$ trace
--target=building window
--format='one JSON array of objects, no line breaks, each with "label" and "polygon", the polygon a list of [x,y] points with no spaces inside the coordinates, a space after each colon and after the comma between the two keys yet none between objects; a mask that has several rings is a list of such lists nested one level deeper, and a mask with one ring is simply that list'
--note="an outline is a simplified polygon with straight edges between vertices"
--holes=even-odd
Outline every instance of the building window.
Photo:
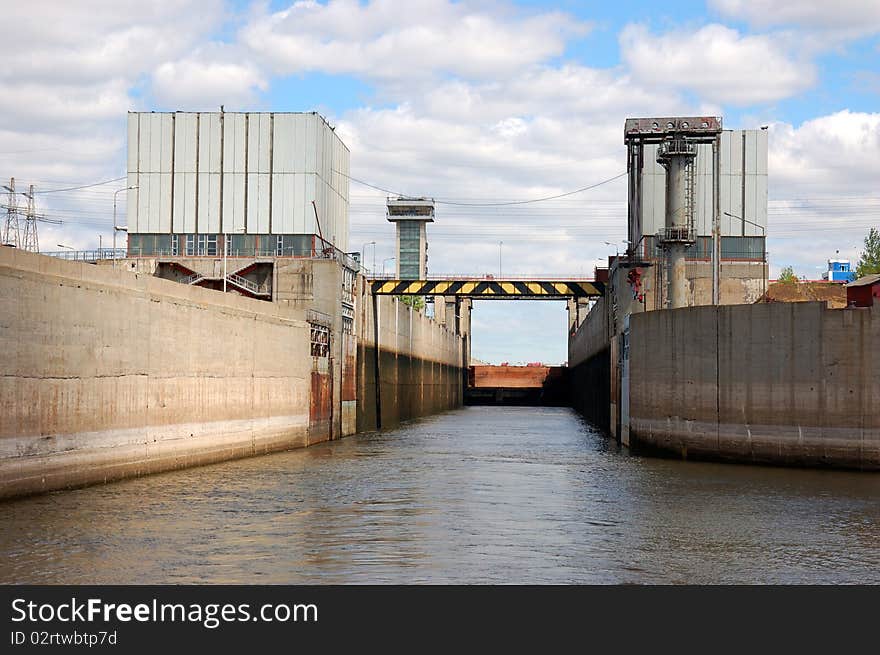
[{"label": "building window", "polygon": [[329,327],[314,323],[310,323],[310,351],[312,357],[328,357],[330,346],[330,332]]},{"label": "building window", "polygon": [[179,256],[179,238],[177,234],[171,234],[171,256]]},{"label": "building window", "polygon": [[196,235],[192,234],[186,234],[186,256],[195,256],[196,253],[195,248],[195,239]]},{"label": "building window", "polygon": [[206,236],[206,244],[205,255],[210,256],[216,256],[218,253],[217,245],[218,241],[217,235],[212,234]]},{"label": "building window", "polygon": [[278,235],[276,239],[276,256],[283,256],[284,252],[284,239],[283,235]]},{"label": "building window", "polygon": [[418,279],[420,275],[421,239],[421,225],[417,222],[405,222],[398,223],[399,235],[399,240],[398,267],[401,279]]},{"label": "building window", "polygon": [[136,234],[129,234],[127,241],[127,251],[130,256],[137,256],[141,254],[141,236]]},{"label": "building window", "polygon": [[353,305],[355,298],[355,290],[356,272],[344,266],[343,271],[343,301]]}]

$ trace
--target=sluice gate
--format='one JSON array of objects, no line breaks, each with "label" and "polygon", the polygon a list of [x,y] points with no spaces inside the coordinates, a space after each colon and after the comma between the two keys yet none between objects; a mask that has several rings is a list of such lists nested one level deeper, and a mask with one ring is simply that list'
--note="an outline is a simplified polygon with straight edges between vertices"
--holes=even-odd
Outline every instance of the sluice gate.
[{"label": "sluice gate", "polygon": [[465,392],[465,405],[520,405],[543,406],[565,406],[569,404],[566,386],[566,368],[558,366],[488,366],[477,365],[469,367],[467,386]]}]

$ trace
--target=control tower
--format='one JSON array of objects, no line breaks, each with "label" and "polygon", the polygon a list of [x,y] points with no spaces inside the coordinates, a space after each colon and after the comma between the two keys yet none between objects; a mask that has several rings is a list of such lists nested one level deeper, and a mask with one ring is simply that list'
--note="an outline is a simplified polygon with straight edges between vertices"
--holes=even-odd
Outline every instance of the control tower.
[{"label": "control tower", "polygon": [[397,233],[396,264],[396,278],[400,280],[424,280],[427,275],[427,251],[426,224],[434,221],[434,200],[427,198],[398,198],[387,198],[387,220],[396,224]]}]

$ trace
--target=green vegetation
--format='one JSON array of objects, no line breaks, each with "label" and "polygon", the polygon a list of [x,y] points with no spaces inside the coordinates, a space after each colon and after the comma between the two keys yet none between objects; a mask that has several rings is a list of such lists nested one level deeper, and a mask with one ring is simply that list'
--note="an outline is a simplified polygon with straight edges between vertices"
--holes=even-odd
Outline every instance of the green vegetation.
[{"label": "green vegetation", "polygon": [[418,311],[422,311],[425,306],[425,300],[424,296],[404,295],[401,299],[403,303],[409,306]]},{"label": "green vegetation", "polygon": [[864,250],[858,263],[856,269],[856,279],[871,274],[880,273],[880,232],[875,228],[871,228],[864,241]]},{"label": "green vegetation", "polygon": [[778,279],[779,282],[792,283],[797,283],[798,279],[794,273],[793,267],[789,266],[785,266],[780,272]]}]

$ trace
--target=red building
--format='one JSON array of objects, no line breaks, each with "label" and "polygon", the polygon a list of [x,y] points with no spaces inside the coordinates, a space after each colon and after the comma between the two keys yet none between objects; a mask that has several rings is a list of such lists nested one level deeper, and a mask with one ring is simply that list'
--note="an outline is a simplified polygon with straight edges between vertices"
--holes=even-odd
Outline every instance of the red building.
[{"label": "red building", "polygon": [[871,274],[858,279],[848,284],[846,288],[847,294],[847,306],[864,307],[870,307],[875,304],[880,305],[880,274]]}]

